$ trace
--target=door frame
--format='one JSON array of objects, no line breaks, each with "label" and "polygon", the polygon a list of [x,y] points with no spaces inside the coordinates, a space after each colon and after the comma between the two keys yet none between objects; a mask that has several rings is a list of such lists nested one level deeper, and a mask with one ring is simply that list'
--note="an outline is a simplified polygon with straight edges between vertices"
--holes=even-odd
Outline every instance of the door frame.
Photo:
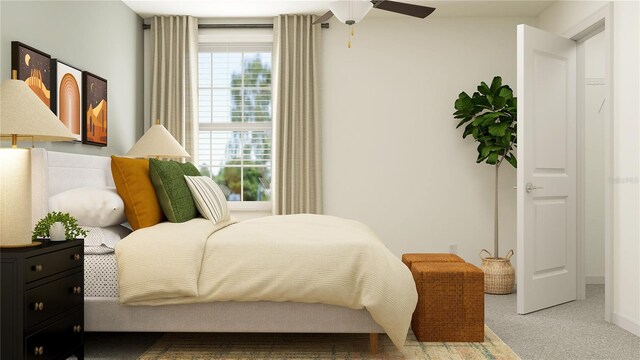
[{"label": "door frame", "polygon": [[584,41],[603,31],[605,39],[605,89],[607,105],[604,116],[604,156],[605,160],[604,219],[605,294],[605,321],[611,322],[613,311],[613,190],[612,182],[613,176],[613,70],[612,6],[610,2],[561,35],[577,42],[577,90],[576,94],[577,116],[576,128],[577,134],[577,195],[576,199],[577,211],[577,272],[577,299],[582,300],[586,298],[586,249],[585,186],[585,61]]}]

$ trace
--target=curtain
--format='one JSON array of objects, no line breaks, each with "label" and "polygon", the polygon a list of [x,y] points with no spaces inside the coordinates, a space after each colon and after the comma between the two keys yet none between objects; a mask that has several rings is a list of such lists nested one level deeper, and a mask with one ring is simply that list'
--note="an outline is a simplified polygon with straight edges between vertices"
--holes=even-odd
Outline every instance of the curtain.
[{"label": "curtain", "polygon": [[274,29],[274,104],[275,123],[274,146],[275,151],[274,162],[274,185],[275,189],[273,201],[275,214],[322,213],[321,131],[317,96],[318,50],[321,26],[312,24],[316,17],[301,15],[282,15],[275,18]]},{"label": "curtain", "polygon": [[198,18],[187,16],[157,16],[152,19],[151,32],[152,70],[151,75],[151,124],[159,120],[191,156],[191,161],[195,162],[197,157],[198,105]]}]

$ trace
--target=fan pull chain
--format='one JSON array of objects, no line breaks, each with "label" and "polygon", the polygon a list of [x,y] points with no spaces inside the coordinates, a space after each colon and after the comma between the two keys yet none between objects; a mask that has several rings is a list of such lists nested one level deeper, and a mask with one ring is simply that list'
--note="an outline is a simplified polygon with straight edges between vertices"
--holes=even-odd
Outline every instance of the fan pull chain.
[{"label": "fan pull chain", "polygon": [[352,28],[352,26],[349,26],[348,31],[348,46],[349,50],[351,47],[351,42],[352,30],[349,28]]},{"label": "fan pull chain", "polygon": [[355,29],[353,25],[349,25],[349,33],[348,48],[351,48],[351,43],[352,37],[356,36],[355,35]]}]

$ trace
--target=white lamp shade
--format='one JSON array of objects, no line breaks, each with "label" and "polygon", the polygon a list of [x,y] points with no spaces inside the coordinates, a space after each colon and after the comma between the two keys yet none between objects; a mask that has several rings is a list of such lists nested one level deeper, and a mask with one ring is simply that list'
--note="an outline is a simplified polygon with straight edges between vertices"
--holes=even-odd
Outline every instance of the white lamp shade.
[{"label": "white lamp shade", "polygon": [[373,5],[370,0],[343,0],[339,1],[330,2],[329,7],[332,12],[342,23],[346,23],[353,20],[353,23],[357,23],[362,20],[371,9],[372,9]]},{"label": "white lamp shade", "polygon": [[17,80],[5,80],[0,88],[0,133],[3,137],[14,135],[33,138],[33,141],[68,141],[76,138],[51,111],[23,81]]},{"label": "white lamp shade", "polygon": [[145,158],[149,157],[170,158],[190,158],[189,154],[167,130],[162,124],[155,124],[141,137],[127,153],[126,156],[133,157],[140,157]]},{"label": "white lamp shade", "polygon": [[9,246],[23,246],[31,243],[32,210],[31,185],[31,153],[30,149],[24,149],[2,148],[0,154],[0,246],[4,247]]}]

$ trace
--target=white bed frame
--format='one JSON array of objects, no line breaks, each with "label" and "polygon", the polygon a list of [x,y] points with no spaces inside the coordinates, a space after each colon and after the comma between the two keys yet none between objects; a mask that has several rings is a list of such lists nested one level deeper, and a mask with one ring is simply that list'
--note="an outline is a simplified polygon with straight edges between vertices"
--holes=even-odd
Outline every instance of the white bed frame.
[{"label": "white bed frame", "polygon": [[[270,332],[293,333],[370,333],[371,353],[377,352],[377,335],[385,332],[371,317],[365,309],[357,310],[333,305],[286,302],[219,302],[179,305],[151,306],[129,306],[120,304],[117,298],[85,297],[84,323],[86,331],[95,331],[118,332],[123,331],[142,332]],[[91,186],[114,186],[110,166],[111,158],[105,157],[54,152],[49,152],[43,149],[32,149],[33,217],[34,223],[48,212],[48,197],[70,189]]]}]

